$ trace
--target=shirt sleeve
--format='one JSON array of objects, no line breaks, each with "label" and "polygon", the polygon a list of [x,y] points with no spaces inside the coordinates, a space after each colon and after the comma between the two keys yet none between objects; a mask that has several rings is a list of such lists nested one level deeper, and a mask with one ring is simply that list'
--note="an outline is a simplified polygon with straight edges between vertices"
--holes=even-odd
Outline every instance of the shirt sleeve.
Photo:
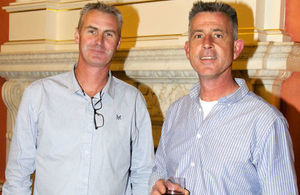
[{"label": "shirt sleeve", "polygon": [[136,99],[135,112],[135,116],[132,122],[132,146],[131,168],[130,180],[132,187],[132,194],[135,195],[148,194],[148,183],[151,172],[152,171],[154,155],[154,150],[152,132],[151,122],[144,98],[140,93],[137,93]]},{"label": "shirt sleeve", "polygon": [[151,176],[149,182],[149,190],[151,193],[153,187],[157,180],[167,178],[166,160],[165,143],[165,133],[168,129],[168,125],[167,125],[170,118],[170,114],[169,116],[170,111],[168,111],[162,127],[161,135],[157,150],[155,156],[155,160],[154,162],[155,164],[153,168]]},{"label": "shirt sleeve", "polygon": [[36,142],[36,123],[34,117],[31,101],[32,92],[30,90],[26,89],[19,107],[15,125],[9,154],[8,161],[5,172],[6,180],[3,186],[3,195],[31,195],[31,184],[32,186],[31,175],[35,169],[35,165],[34,158],[35,160]]},{"label": "shirt sleeve", "polygon": [[293,152],[292,143],[288,130],[288,126],[286,121],[283,117],[276,120],[275,121],[270,128],[270,130],[262,146],[260,157],[257,164],[257,170],[259,178],[262,188],[262,194],[270,194],[291,195],[298,194],[294,164],[294,156]]}]

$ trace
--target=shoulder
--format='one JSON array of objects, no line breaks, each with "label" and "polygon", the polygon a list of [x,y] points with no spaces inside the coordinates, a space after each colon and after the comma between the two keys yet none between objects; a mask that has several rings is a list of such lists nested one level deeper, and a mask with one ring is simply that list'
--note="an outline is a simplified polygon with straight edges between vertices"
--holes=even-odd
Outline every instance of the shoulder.
[{"label": "shoulder", "polygon": [[117,78],[113,76],[112,77],[112,85],[114,89],[114,90],[117,94],[130,95],[135,95],[140,94],[140,91],[135,87]]},{"label": "shoulder", "polygon": [[166,118],[167,119],[171,118],[175,118],[177,116],[181,114],[187,114],[190,109],[193,103],[193,101],[190,95],[186,95],[182,97],[173,102],[169,107],[167,111]]},{"label": "shoulder", "polygon": [[31,83],[28,87],[28,88],[32,90],[40,88],[46,85],[48,85],[56,83],[64,83],[68,82],[68,78],[69,78],[71,73],[69,72],[64,72],[66,73],[61,73],[56,75],[50,76],[40,79],[37,80]]},{"label": "shoulder", "polygon": [[274,106],[269,103],[261,97],[257,95],[252,92],[249,92],[247,98],[246,96],[247,106],[252,107],[255,112],[256,116],[262,119],[275,120],[280,118],[284,119],[284,117],[282,113]]},{"label": "shoulder", "polygon": [[274,134],[283,134],[288,133],[288,125],[287,121],[281,112],[274,106],[267,102],[261,97],[257,95],[252,92],[248,92],[250,93],[244,98],[243,105],[238,109],[244,110],[244,113],[246,113],[247,120],[251,121],[251,123],[253,134],[256,139],[256,142],[259,147],[257,148],[262,148],[269,135]]},{"label": "shoulder", "polygon": [[64,88],[68,86],[67,82],[68,83],[69,82],[68,77],[70,73],[62,73],[57,75],[47,77],[33,81],[32,83],[28,85],[24,91],[23,96],[23,98],[31,99],[32,102],[36,101],[44,96],[45,92],[56,92],[59,86]]},{"label": "shoulder", "polygon": [[186,106],[191,104],[192,102],[192,100],[190,96],[188,95],[186,95],[180,98],[175,101],[170,105],[169,110],[178,109],[182,107],[182,106]]}]

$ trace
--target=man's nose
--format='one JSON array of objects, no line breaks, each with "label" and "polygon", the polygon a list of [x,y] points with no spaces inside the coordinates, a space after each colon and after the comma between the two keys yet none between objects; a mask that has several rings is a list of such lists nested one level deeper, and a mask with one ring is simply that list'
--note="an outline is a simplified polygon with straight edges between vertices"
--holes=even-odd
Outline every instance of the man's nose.
[{"label": "man's nose", "polygon": [[205,36],[203,42],[203,47],[207,49],[213,48],[212,47],[212,45],[213,41],[211,36]]},{"label": "man's nose", "polygon": [[96,39],[97,44],[101,45],[103,42],[104,38],[102,34],[99,34],[97,37],[97,41]]}]

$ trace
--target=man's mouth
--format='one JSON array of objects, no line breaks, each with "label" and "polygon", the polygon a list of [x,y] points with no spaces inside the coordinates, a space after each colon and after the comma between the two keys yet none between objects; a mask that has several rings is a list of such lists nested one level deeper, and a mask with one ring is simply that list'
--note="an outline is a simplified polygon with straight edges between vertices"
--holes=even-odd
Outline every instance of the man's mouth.
[{"label": "man's mouth", "polygon": [[205,56],[200,58],[202,60],[215,60],[216,58],[217,57],[209,56]]}]

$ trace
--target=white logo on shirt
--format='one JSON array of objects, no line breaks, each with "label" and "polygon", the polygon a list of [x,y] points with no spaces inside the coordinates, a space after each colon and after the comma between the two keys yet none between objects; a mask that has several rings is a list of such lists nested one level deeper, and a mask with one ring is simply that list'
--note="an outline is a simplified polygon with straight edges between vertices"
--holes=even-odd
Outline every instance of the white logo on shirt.
[{"label": "white logo on shirt", "polygon": [[121,115],[116,114],[116,120],[121,120]]}]

